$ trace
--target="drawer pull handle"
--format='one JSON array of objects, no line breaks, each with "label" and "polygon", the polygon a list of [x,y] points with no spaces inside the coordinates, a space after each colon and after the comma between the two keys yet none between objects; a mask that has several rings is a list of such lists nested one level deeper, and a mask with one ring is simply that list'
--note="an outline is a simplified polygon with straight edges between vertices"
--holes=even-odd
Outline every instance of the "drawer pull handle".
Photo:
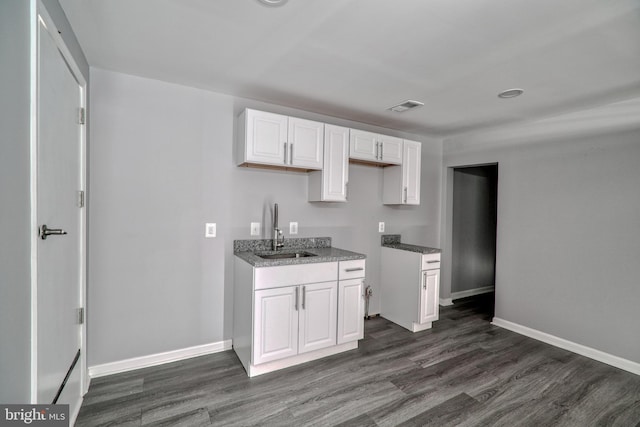
[{"label": "drawer pull handle", "polygon": [[427,261],[428,264],[438,263],[441,261],[437,260],[433,260],[431,261]]},{"label": "drawer pull handle", "polygon": [[346,272],[363,271],[365,269],[362,267],[359,267],[355,268],[349,268],[345,269],[345,273]]}]

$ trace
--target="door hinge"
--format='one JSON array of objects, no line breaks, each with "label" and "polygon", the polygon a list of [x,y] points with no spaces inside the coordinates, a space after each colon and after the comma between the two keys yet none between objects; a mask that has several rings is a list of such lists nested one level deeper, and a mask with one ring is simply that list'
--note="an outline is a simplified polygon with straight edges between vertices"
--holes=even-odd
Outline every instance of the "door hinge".
[{"label": "door hinge", "polygon": [[85,195],[84,191],[80,190],[78,191],[77,192],[77,205],[79,208],[83,208],[85,205]]},{"label": "door hinge", "polygon": [[78,123],[84,126],[86,117],[85,116],[85,108],[81,107],[78,110]]},{"label": "door hinge", "polygon": [[84,308],[82,307],[77,309],[77,323],[81,325],[84,324]]}]

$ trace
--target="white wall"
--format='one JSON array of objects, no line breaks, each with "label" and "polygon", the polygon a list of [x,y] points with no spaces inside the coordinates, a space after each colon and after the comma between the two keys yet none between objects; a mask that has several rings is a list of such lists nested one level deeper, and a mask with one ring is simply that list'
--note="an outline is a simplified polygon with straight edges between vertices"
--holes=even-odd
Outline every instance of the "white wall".
[{"label": "white wall", "polygon": [[0,402],[5,403],[29,402],[30,379],[30,229],[29,126],[30,122],[29,25],[29,1],[0,1],[0,65],[2,71],[0,81],[0,195],[1,214],[0,219],[0,296]]},{"label": "white wall", "polygon": [[[281,226],[296,220],[299,224],[299,237],[331,236],[334,246],[367,254],[367,282],[375,287],[372,313],[378,310],[380,235],[377,231],[377,221],[386,221],[387,233],[401,233],[407,242],[439,247],[441,172],[442,153],[440,141],[196,89],[92,68],[90,183],[90,267],[88,321],[90,366],[192,346],[231,339],[233,296],[233,239],[248,239],[250,221],[263,222],[264,238],[270,238],[271,206],[279,202]],[[422,141],[422,205],[418,207],[384,207],[381,202],[382,172],[380,168],[350,165],[350,201],[345,204],[307,203],[307,174],[236,167],[234,157],[234,130],[237,116],[245,106],[405,137]],[[218,238],[204,239],[204,222],[216,222]]]},{"label": "white wall", "polygon": [[[496,286],[496,317],[522,325],[633,361],[640,362],[640,341],[637,334],[640,321],[640,262],[640,129],[640,99],[481,134],[458,136],[444,141],[444,167],[499,162]],[[451,257],[448,212],[443,217],[444,267]],[[450,292],[450,271],[443,271],[443,293]],[[451,174],[448,170],[442,187],[449,193]]]}]

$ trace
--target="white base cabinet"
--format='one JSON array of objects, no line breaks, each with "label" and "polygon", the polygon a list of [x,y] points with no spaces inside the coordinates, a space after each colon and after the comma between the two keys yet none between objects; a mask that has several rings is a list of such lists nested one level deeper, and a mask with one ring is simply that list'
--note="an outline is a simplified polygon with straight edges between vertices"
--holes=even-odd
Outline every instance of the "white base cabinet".
[{"label": "white base cabinet", "polygon": [[362,339],[364,335],[364,289],[365,267],[365,259],[339,262],[338,302],[338,326],[337,343],[341,344]]},{"label": "white base cabinet", "polygon": [[382,247],[381,262],[381,316],[413,332],[424,330],[432,327],[432,322],[438,320],[439,314],[440,253],[426,254],[390,248]]},{"label": "white base cabinet", "polygon": [[[364,275],[364,260],[256,268],[236,257],[235,264],[234,323],[233,346],[247,373],[251,377],[355,348],[359,339],[363,338],[364,322],[362,287]],[[339,281],[339,271],[350,270],[341,276],[345,279]],[[353,278],[354,273],[363,278]]]}]

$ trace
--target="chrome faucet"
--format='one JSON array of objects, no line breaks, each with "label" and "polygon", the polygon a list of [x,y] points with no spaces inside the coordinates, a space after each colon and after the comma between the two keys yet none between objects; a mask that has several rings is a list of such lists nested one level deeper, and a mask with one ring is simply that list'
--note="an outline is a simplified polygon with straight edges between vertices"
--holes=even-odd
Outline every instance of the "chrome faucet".
[{"label": "chrome faucet", "polygon": [[274,213],[273,217],[274,217],[273,240],[273,250],[276,251],[284,246],[284,239],[283,230],[279,229],[278,222],[278,205],[276,202],[274,205]]}]

